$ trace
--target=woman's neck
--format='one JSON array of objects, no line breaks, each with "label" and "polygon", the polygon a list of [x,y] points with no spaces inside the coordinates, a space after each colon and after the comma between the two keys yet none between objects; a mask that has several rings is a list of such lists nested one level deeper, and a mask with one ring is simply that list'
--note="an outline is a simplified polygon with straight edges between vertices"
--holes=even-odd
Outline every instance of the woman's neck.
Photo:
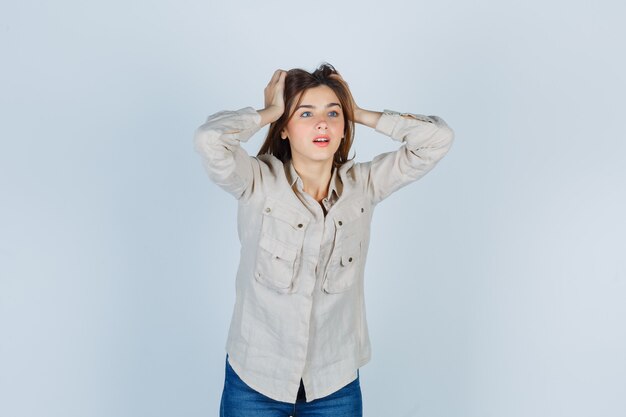
[{"label": "woman's neck", "polygon": [[316,163],[303,163],[296,160],[292,160],[293,166],[303,182],[303,188],[306,193],[312,196],[315,200],[319,202],[327,196],[332,170],[332,159]]}]

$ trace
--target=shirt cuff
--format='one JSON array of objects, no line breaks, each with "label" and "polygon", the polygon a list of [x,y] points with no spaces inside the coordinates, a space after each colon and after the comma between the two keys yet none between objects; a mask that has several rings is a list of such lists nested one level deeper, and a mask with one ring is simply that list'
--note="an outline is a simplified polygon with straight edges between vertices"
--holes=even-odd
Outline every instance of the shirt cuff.
[{"label": "shirt cuff", "polygon": [[256,127],[259,127],[261,122],[261,116],[255,108],[251,107],[246,107],[236,111],[240,116],[241,114],[242,119],[252,124]]},{"label": "shirt cuff", "polygon": [[376,126],[376,131],[388,136],[397,141],[402,141],[402,137],[395,137],[394,132],[399,122],[406,121],[407,119],[411,119],[428,123],[433,123],[433,120],[426,116],[409,113],[402,113],[391,110],[384,110]]}]

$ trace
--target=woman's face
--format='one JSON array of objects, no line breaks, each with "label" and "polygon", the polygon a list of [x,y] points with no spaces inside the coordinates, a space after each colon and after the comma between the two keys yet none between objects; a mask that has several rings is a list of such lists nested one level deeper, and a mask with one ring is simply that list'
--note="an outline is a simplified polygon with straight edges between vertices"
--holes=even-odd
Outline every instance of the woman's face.
[{"label": "woman's face", "polygon": [[344,119],[340,102],[333,90],[329,86],[322,85],[304,91],[300,103],[293,113],[292,117],[280,134],[283,139],[289,138],[292,159],[301,163],[332,161],[333,157],[339,146],[344,133]]}]

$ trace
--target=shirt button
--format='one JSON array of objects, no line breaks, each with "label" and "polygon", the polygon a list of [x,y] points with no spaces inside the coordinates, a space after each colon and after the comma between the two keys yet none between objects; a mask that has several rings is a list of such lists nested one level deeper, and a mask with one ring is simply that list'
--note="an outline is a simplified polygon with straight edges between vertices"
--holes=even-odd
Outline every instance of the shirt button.
[{"label": "shirt button", "polygon": [[361,208],[361,213],[365,212],[364,211],[364,208]]},{"label": "shirt button", "polygon": [[267,207],[265,210],[266,214],[267,213],[271,212],[271,208]]},{"label": "shirt button", "polygon": [[303,223],[302,225],[301,223],[297,225],[298,228],[302,228],[303,227]]},{"label": "shirt button", "polygon": [[348,262],[352,262],[353,258],[351,256],[348,260]]},{"label": "shirt button", "polygon": [[341,225],[343,224],[341,220],[339,220],[338,223],[339,226],[343,226]]}]

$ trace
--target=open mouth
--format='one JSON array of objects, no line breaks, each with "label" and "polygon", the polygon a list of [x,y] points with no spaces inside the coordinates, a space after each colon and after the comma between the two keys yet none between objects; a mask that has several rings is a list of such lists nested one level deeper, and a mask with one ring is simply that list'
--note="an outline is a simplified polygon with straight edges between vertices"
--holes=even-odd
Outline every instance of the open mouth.
[{"label": "open mouth", "polygon": [[319,143],[327,143],[329,142],[329,138],[319,137],[321,138],[317,138],[312,142]]}]

